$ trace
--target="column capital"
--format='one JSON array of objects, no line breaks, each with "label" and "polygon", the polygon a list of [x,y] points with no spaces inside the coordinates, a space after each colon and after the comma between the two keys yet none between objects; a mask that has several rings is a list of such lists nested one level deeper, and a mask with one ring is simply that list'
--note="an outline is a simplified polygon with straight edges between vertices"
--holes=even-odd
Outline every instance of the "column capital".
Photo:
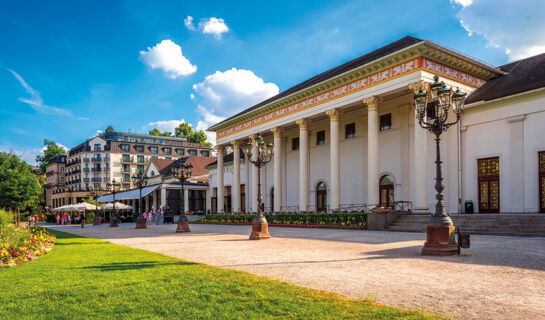
[{"label": "column capital", "polygon": [[382,98],[381,98],[377,96],[370,96],[372,97],[365,98],[361,101],[367,106],[369,112],[370,111],[377,111],[378,107],[379,104],[382,103]]},{"label": "column capital", "polygon": [[308,130],[308,128],[311,122],[309,119],[299,119],[294,122],[299,126],[300,131],[301,130]]},{"label": "column capital", "polygon": [[223,151],[224,150],[224,146],[222,145],[217,145],[216,147],[216,151],[219,153]]},{"label": "column capital", "polygon": [[342,114],[342,110],[337,108],[333,109],[326,111],[326,115],[329,116],[331,122],[338,122]]},{"label": "column capital", "polygon": [[283,131],[283,128],[281,127],[275,127],[269,130],[273,133],[274,138],[281,138],[281,135]]},{"label": "column capital", "polygon": [[416,82],[415,82],[408,85],[409,89],[414,93],[412,94],[417,94],[419,91],[421,89],[426,92],[430,91],[429,90],[429,83],[424,81],[425,80],[421,80]]},{"label": "column capital", "polygon": [[233,140],[235,141],[231,141],[231,145],[232,145],[234,150],[239,150],[241,143],[241,141],[237,140]]}]

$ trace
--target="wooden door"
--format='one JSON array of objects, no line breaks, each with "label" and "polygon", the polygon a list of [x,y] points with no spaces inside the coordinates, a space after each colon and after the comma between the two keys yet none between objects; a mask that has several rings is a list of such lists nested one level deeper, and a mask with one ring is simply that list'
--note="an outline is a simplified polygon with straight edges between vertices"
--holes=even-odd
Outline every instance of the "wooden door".
[{"label": "wooden door", "polygon": [[317,187],[316,190],[316,209],[318,212],[322,212],[327,211],[327,190],[326,186],[324,182],[320,182]]},{"label": "wooden door", "polygon": [[387,207],[391,207],[393,206],[394,198],[394,186],[392,185],[381,185],[380,188],[380,205],[383,206]]},{"label": "wooden door", "polygon": [[478,162],[478,171],[479,205],[479,213],[499,213],[500,207],[500,168],[499,157],[491,157],[493,158],[479,159]]},{"label": "wooden door", "polygon": [[545,151],[542,151],[538,153],[539,159],[539,212],[544,213],[545,213]]}]

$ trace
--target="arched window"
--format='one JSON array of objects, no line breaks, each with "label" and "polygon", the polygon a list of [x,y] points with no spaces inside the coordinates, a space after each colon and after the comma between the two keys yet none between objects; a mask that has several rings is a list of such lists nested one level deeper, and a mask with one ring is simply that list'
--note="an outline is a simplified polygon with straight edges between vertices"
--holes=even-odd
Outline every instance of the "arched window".
[{"label": "arched window", "polygon": [[383,175],[380,179],[380,205],[385,206],[393,206],[394,198],[394,183],[392,177],[388,175]]},{"label": "arched window", "polygon": [[321,182],[317,185],[316,190],[316,210],[319,212],[327,211],[327,188],[325,182]]}]

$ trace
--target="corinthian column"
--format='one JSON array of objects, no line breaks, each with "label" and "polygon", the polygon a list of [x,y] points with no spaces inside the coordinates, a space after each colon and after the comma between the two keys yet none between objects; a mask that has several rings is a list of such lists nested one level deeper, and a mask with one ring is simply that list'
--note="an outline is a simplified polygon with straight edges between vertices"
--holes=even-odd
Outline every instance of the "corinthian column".
[{"label": "corinthian column", "polygon": [[239,213],[241,210],[241,202],[240,168],[240,145],[239,141],[232,141],[234,161],[233,178],[233,193],[232,197],[233,209],[233,213]]},{"label": "corinthian column", "polygon": [[309,195],[309,133],[308,128],[311,120],[305,119],[300,119],[295,122],[299,127],[300,138],[299,163],[299,211],[308,211]]},{"label": "corinthian column", "polygon": [[[258,212],[258,170],[257,166],[253,165],[252,166],[252,177],[251,186],[252,208],[252,212]],[[256,135],[250,135],[249,137],[251,141],[252,147],[252,153],[251,158],[252,162],[257,160],[258,146],[257,144]]]},{"label": "corinthian column", "polygon": [[273,212],[280,212],[282,204],[282,165],[281,161],[282,157],[282,127],[276,127],[271,129],[274,136],[274,153],[273,157],[274,165],[274,201]]},{"label": "corinthian column", "polygon": [[[429,213],[428,199],[427,194],[427,130],[423,128],[418,124],[418,121],[415,117],[414,134],[414,149],[413,176],[414,178],[413,189],[411,193],[414,213]],[[415,95],[419,90],[421,88],[429,92],[427,88],[429,84],[423,81],[420,81],[409,85],[409,88]]]},{"label": "corinthian column", "polygon": [[341,112],[341,110],[337,109],[333,109],[326,112],[326,113],[330,118],[330,181],[331,196],[329,198],[329,205],[331,211],[338,211],[340,206],[340,164],[339,157],[340,159],[339,146],[339,123]]},{"label": "corinthian column", "polygon": [[223,151],[224,147],[222,146],[218,146],[216,147],[217,153],[217,172],[218,176],[217,197],[217,212],[219,213],[223,213],[224,211],[224,179],[223,156]]},{"label": "corinthian column", "polygon": [[381,101],[380,97],[374,96],[372,97],[363,99],[363,103],[367,106],[368,112],[368,177],[367,186],[368,192],[367,201],[367,205],[375,205],[379,204],[379,192],[378,149],[378,105]]}]

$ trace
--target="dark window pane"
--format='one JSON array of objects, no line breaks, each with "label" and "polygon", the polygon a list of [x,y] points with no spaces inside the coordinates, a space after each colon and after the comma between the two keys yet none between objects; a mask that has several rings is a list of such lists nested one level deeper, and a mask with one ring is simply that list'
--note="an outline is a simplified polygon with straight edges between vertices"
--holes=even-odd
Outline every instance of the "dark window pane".
[{"label": "dark window pane", "polygon": [[320,131],[318,132],[317,133],[317,143],[315,144],[320,145],[325,144],[325,131]]},{"label": "dark window pane", "polygon": [[298,150],[299,148],[299,137],[294,137],[296,138],[292,138],[292,150]]},{"label": "dark window pane", "polygon": [[391,129],[392,124],[391,117],[391,113],[383,115],[380,116],[380,131],[388,130]]},{"label": "dark window pane", "polygon": [[350,123],[345,126],[345,138],[347,139],[354,138],[355,136],[355,123]]}]

